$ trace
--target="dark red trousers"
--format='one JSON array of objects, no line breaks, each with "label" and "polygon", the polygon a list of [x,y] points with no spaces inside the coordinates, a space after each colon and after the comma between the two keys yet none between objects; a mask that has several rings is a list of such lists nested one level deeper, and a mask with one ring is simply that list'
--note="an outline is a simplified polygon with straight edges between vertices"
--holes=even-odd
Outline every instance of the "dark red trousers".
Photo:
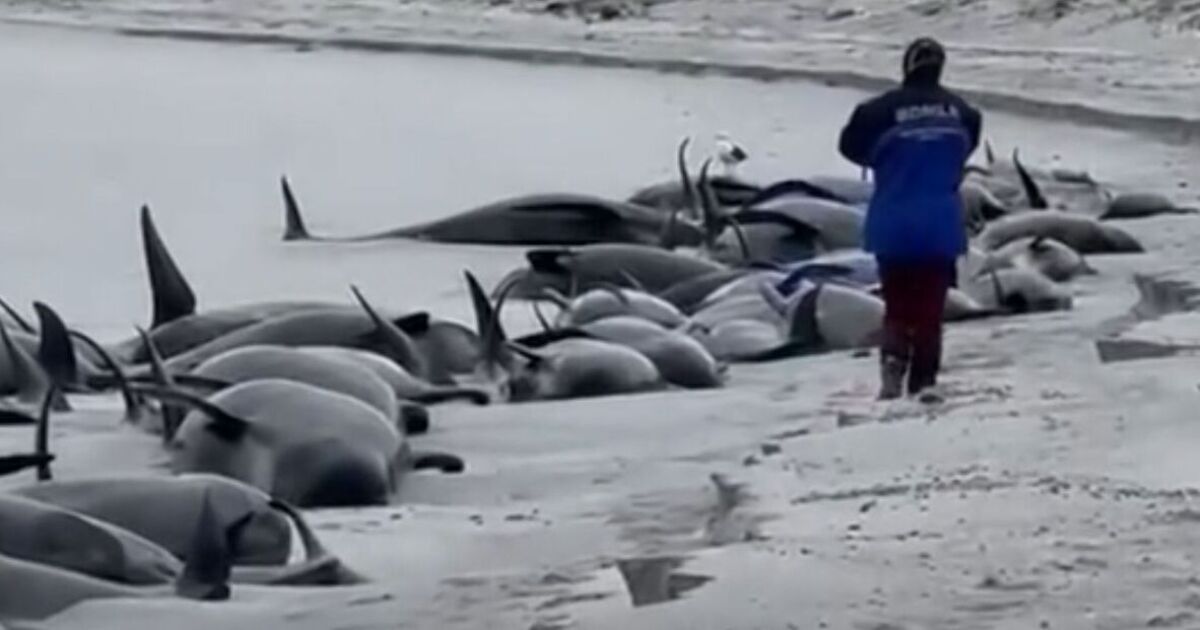
[{"label": "dark red trousers", "polygon": [[884,360],[899,360],[906,368],[908,380],[907,387],[910,394],[935,384],[941,361],[943,312],[947,293],[955,279],[955,265],[953,260],[907,261],[878,260],[885,308],[884,328],[881,350]]}]

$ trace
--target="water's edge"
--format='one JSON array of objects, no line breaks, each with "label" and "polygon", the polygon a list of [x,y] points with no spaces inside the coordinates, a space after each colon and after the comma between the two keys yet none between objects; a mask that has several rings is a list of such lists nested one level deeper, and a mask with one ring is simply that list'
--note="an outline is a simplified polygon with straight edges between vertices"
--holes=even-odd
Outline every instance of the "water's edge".
[{"label": "water's edge", "polygon": [[[637,69],[692,76],[713,75],[767,82],[789,80],[819,83],[827,86],[873,91],[894,85],[894,78],[867,73],[816,67],[801,67],[752,62],[738,62],[700,56],[687,58],[632,51],[616,52],[590,48],[583,42],[571,48],[541,44],[529,45],[509,44],[467,39],[331,37],[249,30],[237,31],[195,28],[130,27],[70,23],[53,20],[21,18],[0,18],[0,22],[14,25],[103,31],[129,37],[270,46],[282,46],[307,50],[326,48],[370,53],[417,54],[475,57],[534,64]],[[1171,144],[1185,144],[1200,137],[1200,118],[1117,111],[1078,102],[1017,94],[1010,91],[955,88],[963,95],[982,107],[1033,118],[1131,132]]]}]

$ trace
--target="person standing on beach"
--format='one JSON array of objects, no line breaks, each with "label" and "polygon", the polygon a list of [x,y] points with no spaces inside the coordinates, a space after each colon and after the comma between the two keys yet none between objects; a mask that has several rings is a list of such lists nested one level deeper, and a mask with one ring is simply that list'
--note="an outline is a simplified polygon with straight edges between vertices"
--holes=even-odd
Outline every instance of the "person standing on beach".
[{"label": "person standing on beach", "polygon": [[875,187],[864,226],[864,248],[875,255],[880,273],[885,310],[883,336],[880,350],[881,366],[880,399],[887,400],[902,397],[907,376],[907,393],[914,396],[936,384],[942,354],[942,317],[947,292],[955,282],[955,260],[966,251],[967,241],[959,191],[967,160],[979,144],[983,115],[940,83],[946,56],[943,46],[931,38],[920,38],[910,44],[903,57],[903,85],[858,105],[841,134],[839,148],[844,158],[874,173]]}]

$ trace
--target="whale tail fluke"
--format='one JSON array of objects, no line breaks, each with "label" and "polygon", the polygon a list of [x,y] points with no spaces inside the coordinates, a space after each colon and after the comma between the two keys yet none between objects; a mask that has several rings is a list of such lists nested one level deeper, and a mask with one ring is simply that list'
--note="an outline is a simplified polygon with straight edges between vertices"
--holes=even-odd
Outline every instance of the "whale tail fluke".
[{"label": "whale tail fluke", "polygon": [[284,241],[310,240],[313,239],[305,224],[297,201],[286,176],[282,176],[280,182],[285,208],[285,231],[283,237]]}]

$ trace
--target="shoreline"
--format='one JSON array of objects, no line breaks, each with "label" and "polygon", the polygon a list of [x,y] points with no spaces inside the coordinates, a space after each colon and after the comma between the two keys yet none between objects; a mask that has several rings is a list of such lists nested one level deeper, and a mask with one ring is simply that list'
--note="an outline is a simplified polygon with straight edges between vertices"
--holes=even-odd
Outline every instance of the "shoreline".
[{"label": "shoreline", "polygon": [[[463,37],[400,36],[388,38],[246,29],[140,26],[77,23],[54,19],[0,17],[0,22],[11,27],[61,29],[110,34],[126,37],[225,44],[288,47],[311,53],[323,49],[380,54],[419,54],[481,58],[523,64],[629,69],[688,76],[710,75],[764,82],[789,81],[816,83],[829,87],[875,91],[895,84],[895,79],[870,72],[855,71],[828,66],[802,67],[751,58],[745,60],[711,51],[691,55],[644,49],[653,47],[633,45],[614,51],[611,40],[608,47],[585,40],[559,46],[549,42],[515,43],[502,41],[500,37],[483,37],[473,40]],[[1022,96],[1010,90],[983,90],[951,81],[953,89],[982,108],[1036,119],[1134,133],[1169,144],[1184,145],[1200,137],[1200,118],[1167,113],[1154,114],[1098,107],[1069,99],[1050,99],[1040,95]]]}]

